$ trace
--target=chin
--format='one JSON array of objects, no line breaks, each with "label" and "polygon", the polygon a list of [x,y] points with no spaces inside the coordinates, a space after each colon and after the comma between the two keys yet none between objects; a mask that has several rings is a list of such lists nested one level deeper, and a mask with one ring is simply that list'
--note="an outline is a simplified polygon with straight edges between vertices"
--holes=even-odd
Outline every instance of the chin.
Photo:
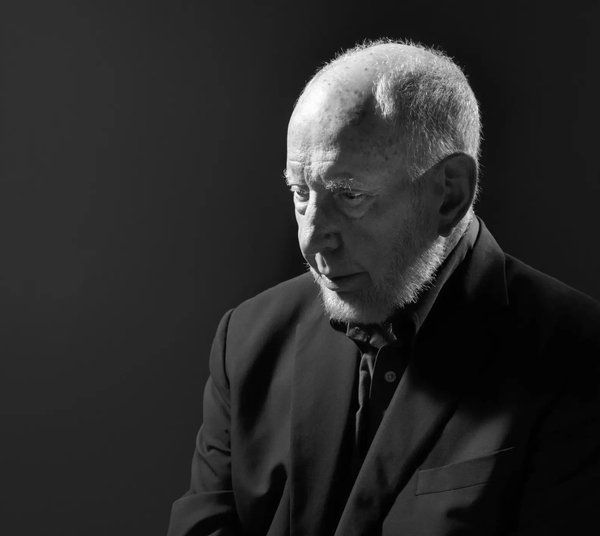
[{"label": "chin", "polygon": [[374,324],[381,324],[391,318],[395,312],[402,309],[408,305],[416,302],[424,290],[429,287],[435,276],[437,270],[443,261],[445,254],[445,239],[440,237],[430,242],[428,246],[422,249],[420,254],[411,255],[412,262],[408,263],[404,262],[407,256],[401,256],[398,250],[387,272],[389,276],[369,287],[355,292],[337,293],[322,285],[318,274],[311,268],[315,281],[320,285],[322,302],[326,313],[333,320],[345,323]]},{"label": "chin", "polygon": [[385,322],[393,313],[395,309],[393,305],[373,299],[369,292],[361,291],[350,293],[344,293],[343,297],[337,293],[321,285],[321,298],[326,314],[333,320],[345,323],[374,324],[379,324]]}]

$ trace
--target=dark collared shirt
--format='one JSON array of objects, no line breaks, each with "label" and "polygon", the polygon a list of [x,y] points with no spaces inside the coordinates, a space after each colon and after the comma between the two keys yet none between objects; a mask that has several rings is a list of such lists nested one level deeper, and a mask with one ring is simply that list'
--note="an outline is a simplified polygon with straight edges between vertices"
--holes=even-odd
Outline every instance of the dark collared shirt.
[{"label": "dark collared shirt", "polygon": [[441,265],[434,280],[415,303],[399,311],[385,325],[365,325],[347,324],[331,321],[332,327],[352,339],[361,352],[358,387],[358,410],[356,416],[356,450],[361,463],[365,456],[394,393],[411,358],[416,336],[426,319],[442,288],[473,246],[479,230],[479,222],[474,217],[466,232]]}]

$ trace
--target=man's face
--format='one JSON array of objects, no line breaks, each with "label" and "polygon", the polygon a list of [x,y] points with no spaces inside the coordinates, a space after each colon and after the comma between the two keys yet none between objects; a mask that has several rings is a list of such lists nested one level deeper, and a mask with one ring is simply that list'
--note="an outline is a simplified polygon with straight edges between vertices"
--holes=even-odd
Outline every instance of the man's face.
[{"label": "man's face", "polygon": [[373,112],[340,116],[338,108],[331,115],[318,98],[298,106],[290,122],[288,133],[287,181],[293,193],[300,247],[313,275],[320,286],[325,308],[330,317],[344,322],[381,323],[390,317],[395,309],[415,300],[418,293],[431,279],[443,256],[444,238],[438,237],[434,214],[436,210],[432,188],[426,182],[418,196],[409,179],[396,143],[391,143],[388,125]]}]

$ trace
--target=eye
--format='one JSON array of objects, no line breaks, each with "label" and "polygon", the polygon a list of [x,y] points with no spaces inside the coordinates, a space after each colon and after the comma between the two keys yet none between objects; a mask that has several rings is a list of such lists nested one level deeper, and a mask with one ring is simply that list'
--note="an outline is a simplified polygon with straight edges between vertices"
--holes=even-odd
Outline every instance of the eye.
[{"label": "eye", "polygon": [[355,207],[361,204],[365,200],[367,196],[362,193],[350,191],[345,191],[340,193],[341,196],[345,203],[351,207]]},{"label": "eye", "polygon": [[302,187],[298,185],[290,185],[290,189],[293,195],[295,201],[304,202],[308,201],[309,193],[308,189]]}]

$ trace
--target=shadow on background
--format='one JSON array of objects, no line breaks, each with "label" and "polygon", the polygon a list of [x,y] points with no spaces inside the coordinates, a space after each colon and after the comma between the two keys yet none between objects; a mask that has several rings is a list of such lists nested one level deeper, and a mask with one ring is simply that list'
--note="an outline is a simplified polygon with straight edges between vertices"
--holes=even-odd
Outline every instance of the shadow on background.
[{"label": "shadow on background", "polygon": [[0,532],[14,536],[43,533],[67,535],[165,534],[172,501],[186,491],[195,435],[200,422],[208,353],[216,325],[225,311],[261,290],[304,271],[297,249],[291,200],[282,179],[287,120],[298,93],[317,67],[340,50],[366,38],[405,37],[442,47],[465,67],[482,106],[485,130],[483,192],[478,211],[506,251],[599,299],[600,291],[596,213],[600,182],[597,164],[600,80],[597,64],[600,35],[594,28],[600,12],[588,2],[571,2],[567,13],[543,2],[498,4],[497,9],[475,1],[435,8],[429,2],[419,5],[308,1],[289,3],[159,1],[29,1],[3,2],[0,7],[0,161],[1,333],[2,490]]}]

